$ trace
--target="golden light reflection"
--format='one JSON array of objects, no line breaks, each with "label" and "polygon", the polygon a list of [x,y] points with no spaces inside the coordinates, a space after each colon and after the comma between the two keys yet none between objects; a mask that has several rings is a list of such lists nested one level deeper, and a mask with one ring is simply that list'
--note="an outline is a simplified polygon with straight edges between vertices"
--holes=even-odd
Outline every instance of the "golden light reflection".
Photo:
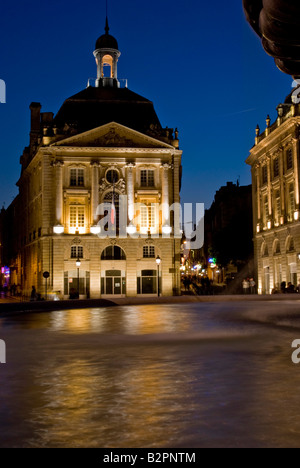
[{"label": "golden light reflection", "polygon": [[[184,315],[176,314],[176,318],[172,319],[172,307],[163,313],[158,305],[148,306],[123,307],[121,308],[117,307],[108,309],[84,309],[53,312],[50,317],[50,328],[56,331],[61,331],[78,334],[91,332],[94,333],[118,334],[138,335],[161,333],[181,333],[189,330],[189,325],[184,318]],[[166,310],[169,307],[165,306]]]},{"label": "golden light reflection", "polygon": [[[162,358],[161,351],[153,348],[150,356],[145,348],[141,348],[141,356],[133,355],[129,349],[117,348],[110,352],[98,346],[98,359],[95,365],[95,349],[86,349],[82,358],[78,358],[78,351],[73,354],[69,351],[68,355],[52,364],[52,372],[48,373],[50,362],[44,363],[48,370],[47,381],[42,369],[36,383],[42,389],[41,402],[38,410],[32,412],[31,419],[36,427],[46,421],[47,431],[37,431],[28,443],[35,446],[76,447],[122,447],[147,445],[154,437],[163,447],[171,436],[175,437],[178,430],[174,408],[180,409],[186,395],[185,372],[177,368],[175,362],[166,364]],[[170,403],[170,395],[174,399],[175,394],[175,408]],[[164,426],[167,422],[169,431],[167,435]]]}]

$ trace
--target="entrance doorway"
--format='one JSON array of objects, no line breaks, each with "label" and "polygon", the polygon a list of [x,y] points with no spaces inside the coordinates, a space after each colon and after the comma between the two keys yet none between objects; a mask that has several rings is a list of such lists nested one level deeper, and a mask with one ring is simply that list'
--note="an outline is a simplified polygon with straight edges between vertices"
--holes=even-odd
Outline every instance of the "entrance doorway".
[{"label": "entrance doorway", "polygon": [[271,268],[267,267],[264,269],[265,283],[265,294],[270,294],[270,269]]},{"label": "entrance doorway", "polygon": [[292,263],[289,265],[289,269],[290,275],[289,274],[290,281],[296,288],[297,286],[297,265],[296,263]]},{"label": "entrance doorway", "polygon": [[122,275],[122,271],[118,270],[107,270],[105,273],[105,277],[101,278],[101,295],[126,295],[126,279],[125,275]]},{"label": "entrance doorway", "polygon": [[84,271],[79,271],[79,284],[78,281],[78,271],[72,271],[64,272],[64,296],[67,297],[79,295],[81,298],[83,297],[90,298],[90,272]]}]

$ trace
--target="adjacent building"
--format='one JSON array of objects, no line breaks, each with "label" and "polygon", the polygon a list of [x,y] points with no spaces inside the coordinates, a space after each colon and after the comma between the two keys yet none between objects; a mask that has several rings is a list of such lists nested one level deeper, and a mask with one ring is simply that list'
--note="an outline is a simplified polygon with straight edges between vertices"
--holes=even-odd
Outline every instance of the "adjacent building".
[{"label": "adjacent building", "polygon": [[[41,112],[41,105],[35,102],[30,105],[31,117],[30,143],[21,156],[21,176],[18,182],[19,195],[7,211],[6,231],[11,233],[7,241],[7,263],[11,270],[11,283],[20,284],[23,292],[28,295],[33,285],[43,295],[45,290],[44,272],[49,274],[48,289],[65,299],[77,291],[81,297],[154,295],[158,293],[158,269],[161,275],[159,284],[162,295],[180,294],[180,237],[174,235],[174,213],[169,211],[169,206],[180,201],[181,161],[182,153],[179,149],[178,131],[161,126],[152,102],[121,85],[118,79],[118,61],[121,54],[116,39],[109,34],[108,21],[104,33],[97,41],[94,53],[97,66],[97,78],[93,87],[89,82],[88,87],[65,101],[55,117],[51,112]],[[104,235],[109,224],[114,228],[113,235]],[[100,230],[101,219],[106,216],[109,220]],[[162,262],[157,269],[157,256]]]},{"label": "adjacent building", "polygon": [[253,234],[252,211],[252,186],[240,186],[239,182],[236,183],[228,182],[226,186],[221,187],[216,193],[214,200],[210,208],[205,211],[205,237],[203,250],[205,262],[208,268],[209,277],[219,282],[223,282],[234,277],[238,279],[240,287],[243,277],[239,278],[238,273],[241,272],[246,277],[250,277],[254,274],[253,267]]},{"label": "adjacent building", "polygon": [[299,260],[300,246],[300,219],[299,166],[300,162],[299,143],[300,108],[297,94],[294,90],[287,98],[284,103],[277,107],[278,117],[272,125],[269,115],[266,121],[266,128],[262,133],[257,126],[255,145],[251,150],[247,162],[251,166],[253,199],[254,243],[255,259],[258,276],[258,290],[260,294],[270,294],[274,289],[279,291],[282,282],[291,283],[296,286],[300,280],[300,264]]}]

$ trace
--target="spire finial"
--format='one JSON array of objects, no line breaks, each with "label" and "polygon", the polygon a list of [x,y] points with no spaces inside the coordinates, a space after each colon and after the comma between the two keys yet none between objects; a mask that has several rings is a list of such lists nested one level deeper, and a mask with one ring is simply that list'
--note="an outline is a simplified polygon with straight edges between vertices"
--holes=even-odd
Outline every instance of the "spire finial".
[{"label": "spire finial", "polygon": [[105,31],[108,36],[109,33],[109,28],[108,21],[108,17],[106,17],[106,22]]},{"label": "spire finial", "polygon": [[105,31],[108,36],[109,33],[108,17],[108,0],[106,0],[106,22]]}]

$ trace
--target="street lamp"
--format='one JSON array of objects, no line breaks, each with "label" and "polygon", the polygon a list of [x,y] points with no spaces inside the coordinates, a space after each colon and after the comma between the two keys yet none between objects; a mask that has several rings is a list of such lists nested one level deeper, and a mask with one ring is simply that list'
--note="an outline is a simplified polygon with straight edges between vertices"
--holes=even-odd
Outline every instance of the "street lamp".
[{"label": "street lamp", "polygon": [[160,270],[161,258],[158,256],[157,255],[156,261],[157,267],[158,281],[157,285],[158,283],[158,297],[160,297]]},{"label": "street lamp", "polygon": [[95,235],[99,235],[101,233],[101,229],[100,225],[94,225],[90,227],[90,230],[91,234]]},{"label": "street lamp", "polygon": [[79,277],[81,262],[79,258],[76,260],[77,272],[77,284],[78,292],[77,290],[78,300],[80,296]]},{"label": "street lamp", "polygon": [[59,224],[57,226],[56,224],[53,228],[54,235],[55,234],[63,234],[64,232],[64,226],[63,226]]}]

